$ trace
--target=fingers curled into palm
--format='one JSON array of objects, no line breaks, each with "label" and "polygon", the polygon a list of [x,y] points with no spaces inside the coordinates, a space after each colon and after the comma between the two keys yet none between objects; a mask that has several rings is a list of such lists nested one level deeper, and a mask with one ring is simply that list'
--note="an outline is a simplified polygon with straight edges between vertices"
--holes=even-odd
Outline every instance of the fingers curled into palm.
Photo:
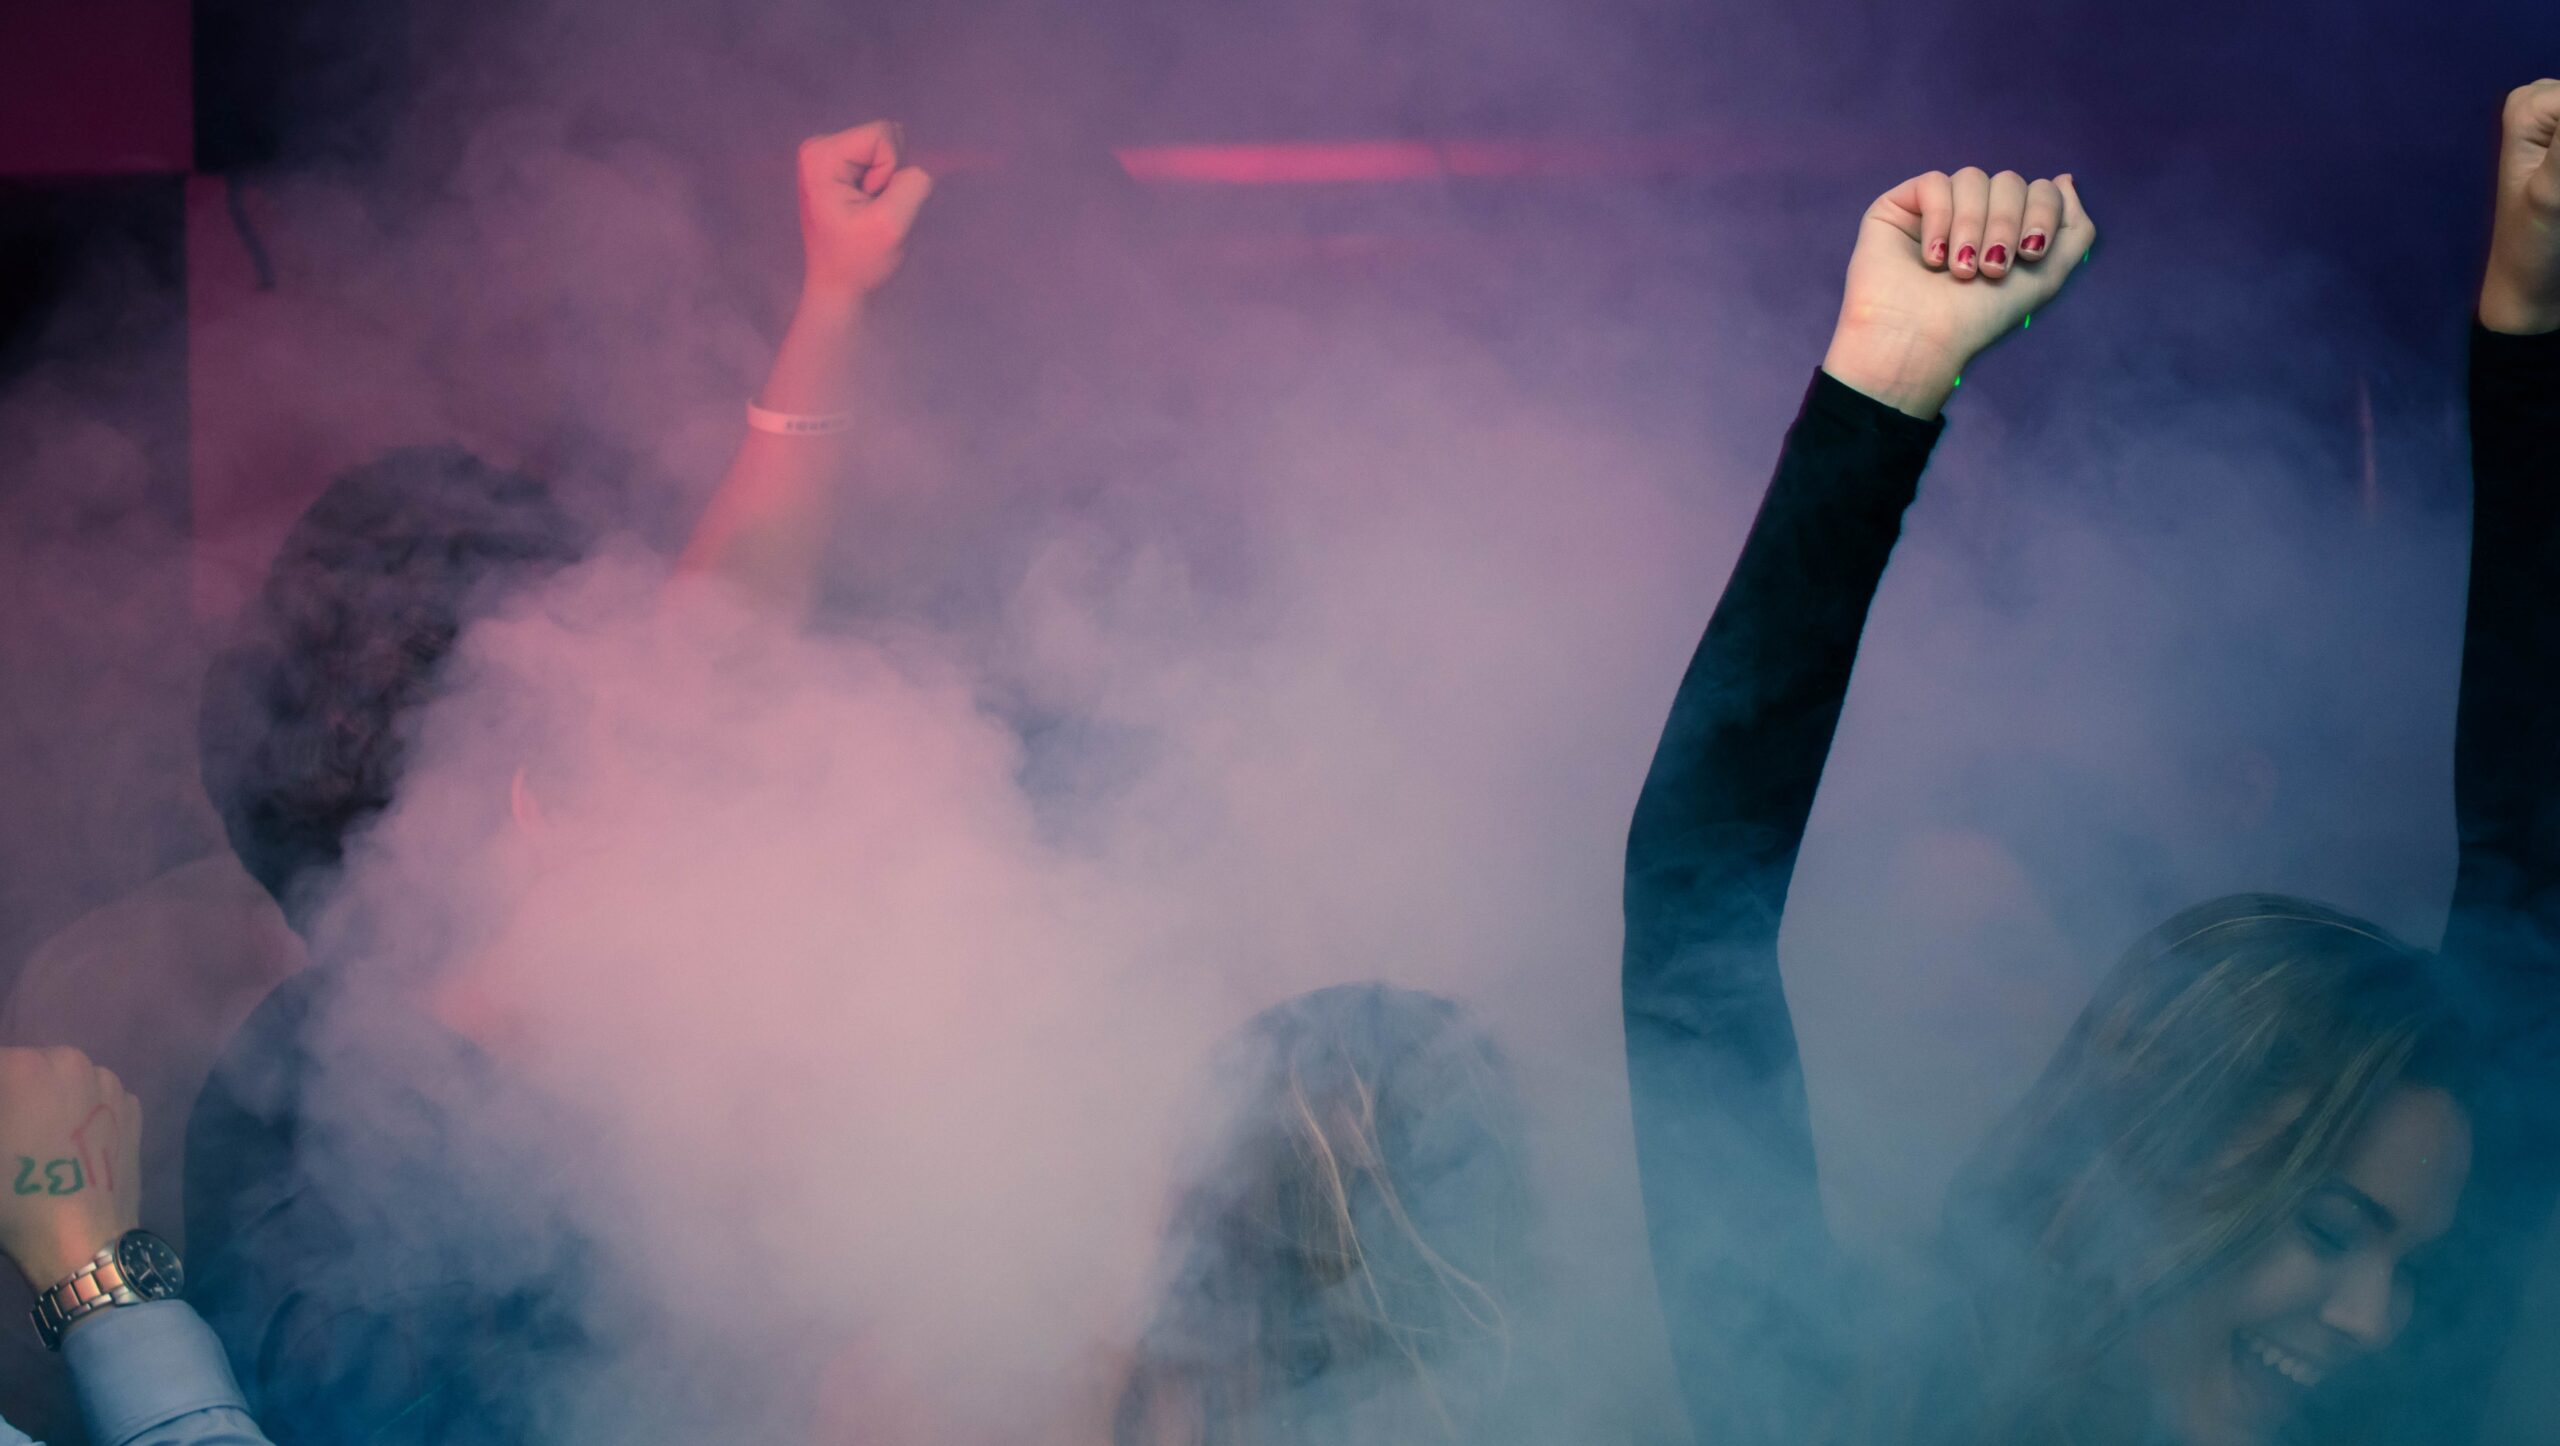
[{"label": "fingers curled into palm", "polygon": [[799,200],[809,288],[859,295],[876,288],[896,272],[912,225],[933,184],[923,169],[907,163],[904,129],[885,119],[802,142],[799,152]]}]

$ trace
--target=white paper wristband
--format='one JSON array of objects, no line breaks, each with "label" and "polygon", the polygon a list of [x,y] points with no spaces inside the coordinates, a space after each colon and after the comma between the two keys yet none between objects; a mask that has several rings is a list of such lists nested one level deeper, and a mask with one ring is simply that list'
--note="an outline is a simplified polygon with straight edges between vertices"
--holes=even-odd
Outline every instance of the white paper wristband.
[{"label": "white paper wristband", "polygon": [[815,436],[838,434],[852,429],[856,421],[855,414],[848,412],[825,414],[795,414],[768,410],[750,402],[746,408],[748,426],[755,430],[785,436]]}]

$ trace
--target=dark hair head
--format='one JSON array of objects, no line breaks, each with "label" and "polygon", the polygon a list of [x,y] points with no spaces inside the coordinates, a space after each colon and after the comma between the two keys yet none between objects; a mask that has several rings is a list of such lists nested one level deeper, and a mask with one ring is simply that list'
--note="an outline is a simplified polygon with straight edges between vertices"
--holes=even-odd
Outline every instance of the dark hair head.
[{"label": "dark hair head", "polygon": [[[1115,1434],[1123,1446],[1330,1439],[1347,1419],[1364,1419],[1374,1439],[1424,1440],[1459,1435],[1489,1402],[1508,1355],[1510,1315],[1528,1273],[1528,1191],[1520,1156],[1521,1115],[1508,1069],[1493,1043],[1446,998],[1373,984],[1332,987],[1294,998],[1256,1017],[1218,1062],[1232,1111],[1180,1188],[1168,1233],[1164,1291],[1121,1400]],[[1399,1423],[1379,1435],[1383,1412]]]},{"label": "dark hair head", "polygon": [[339,476],[293,527],[231,640],[208,670],[199,713],[199,759],[205,788],[242,863],[301,929],[316,876],[340,862],[350,834],[389,805],[403,764],[404,734],[465,624],[516,585],[577,559],[586,537],[540,483],[449,446],[398,449]]}]

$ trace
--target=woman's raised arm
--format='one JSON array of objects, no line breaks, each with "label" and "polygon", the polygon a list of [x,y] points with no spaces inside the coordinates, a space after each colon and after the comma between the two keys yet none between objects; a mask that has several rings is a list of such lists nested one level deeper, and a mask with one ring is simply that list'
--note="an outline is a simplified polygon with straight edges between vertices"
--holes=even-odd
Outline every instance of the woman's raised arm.
[{"label": "woman's raised arm", "polygon": [[2560,80],[2543,80],[2512,92],[2504,108],[2493,240],[2470,344],[2469,410],[2473,480],[2473,543],[2455,753],[2459,871],[2444,953],[2483,1025],[2491,1078],[2481,1093],[2479,1162],[2464,1208],[2470,1240],[2463,1289],[2440,1293],[2455,1302],[2459,1317],[2431,1337],[2414,1386],[2394,1393],[2376,1440],[2472,1440],[2504,1354],[2527,1264],[2548,1226],[2560,1165],[2560,905],[2560,283],[2560,162],[2551,159],[2560,125]]},{"label": "woman's raised arm", "polygon": [[2096,237],[2070,183],[1969,170],[1916,177],[1878,199],[1861,222],[1837,331],[1784,447],[1759,513],[1678,693],[1636,808],[1626,856],[1623,997],[1638,1151],[1653,1259],[1684,1395],[1700,1440],[1800,1444],[1831,1344],[1825,1283],[1837,1276],[1823,1216],[1797,1046],[1777,967],[1776,938],[1795,859],[1840,711],[1867,611],[1940,426],[1936,413],[1970,360],[2055,296]]}]

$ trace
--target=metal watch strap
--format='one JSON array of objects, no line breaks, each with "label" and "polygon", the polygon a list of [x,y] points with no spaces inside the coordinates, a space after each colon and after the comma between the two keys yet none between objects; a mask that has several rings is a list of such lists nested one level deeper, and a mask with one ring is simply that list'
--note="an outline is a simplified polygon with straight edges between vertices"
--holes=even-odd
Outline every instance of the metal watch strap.
[{"label": "metal watch strap", "polygon": [[74,1322],[96,1312],[118,1305],[141,1304],[143,1298],[128,1285],[117,1257],[117,1244],[111,1243],[85,1266],[37,1295],[30,1313],[38,1334],[48,1349],[59,1350],[63,1332]]}]

